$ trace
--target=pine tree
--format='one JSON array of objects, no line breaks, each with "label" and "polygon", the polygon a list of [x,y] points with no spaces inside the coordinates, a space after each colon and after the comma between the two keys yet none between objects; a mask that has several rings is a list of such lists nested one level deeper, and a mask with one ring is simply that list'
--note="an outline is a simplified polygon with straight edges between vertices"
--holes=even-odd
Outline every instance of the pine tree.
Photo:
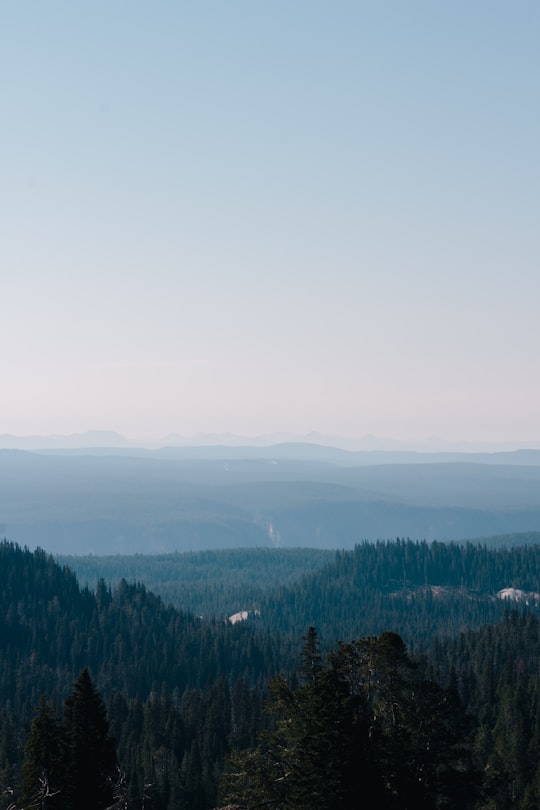
[{"label": "pine tree", "polygon": [[35,712],[30,732],[26,741],[22,771],[21,800],[24,808],[38,808],[42,810],[64,810],[66,797],[64,783],[65,769],[64,760],[66,752],[66,739],[60,723],[43,696]]},{"label": "pine tree", "polygon": [[304,643],[301,658],[301,664],[299,668],[299,672],[302,678],[303,682],[307,684],[316,682],[322,670],[322,658],[318,636],[314,627],[310,626],[306,635],[303,639]]},{"label": "pine tree", "polygon": [[113,738],[109,734],[109,727],[104,702],[92,683],[88,670],[85,668],[78,677],[71,695],[66,699],[64,707],[64,721],[68,742],[68,751],[66,773],[66,810],[104,810],[114,803],[114,789],[118,776],[118,766]]}]

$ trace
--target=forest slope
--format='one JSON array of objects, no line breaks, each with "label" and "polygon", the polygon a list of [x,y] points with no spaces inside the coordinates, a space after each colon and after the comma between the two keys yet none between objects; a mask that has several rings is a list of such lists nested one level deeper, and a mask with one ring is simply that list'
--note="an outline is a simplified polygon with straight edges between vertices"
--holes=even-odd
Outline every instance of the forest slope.
[{"label": "forest slope", "polygon": [[60,557],[60,561],[71,566],[84,584],[94,587],[100,576],[116,584],[122,577],[140,582],[178,608],[221,619],[241,611],[249,611],[248,622],[269,631],[300,638],[308,625],[317,626],[322,641],[331,645],[340,639],[355,638],[392,629],[400,633],[411,649],[425,646],[434,635],[452,635],[464,628],[498,621],[508,606],[499,593],[511,587],[528,595],[529,608],[536,611],[538,599],[530,594],[540,594],[540,534],[533,533],[502,538],[488,538],[481,544],[469,542],[461,544],[402,540],[358,544],[354,549],[335,552],[312,549],[241,549],[171,555]]},{"label": "forest slope", "polygon": [[[269,593],[258,621],[234,625],[221,620],[207,621],[168,606],[141,585],[122,580],[113,590],[102,580],[94,592],[80,586],[72,572],[59,566],[45,551],[32,552],[9,543],[0,544],[0,744],[0,810],[5,810],[20,776],[23,743],[35,708],[42,694],[58,710],[82,669],[87,666],[105,699],[129,789],[130,806],[140,806],[148,785],[153,787],[144,802],[153,810],[208,810],[218,801],[220,776],[226,756],[235,747],[251,749],[268,720],[262,709],[268,681],[275,673],[292,674],[306,627],[298,628],[308,617],[323,620],[323,646],[332,648],[337,633],[345,640],[391,630],[409,638],[407,644],[423,654],[417,659],[426,673],[447,686],[456,685],[474,721],[475,747],[483,774],[488,769],[494,781],[490,788],[500,793],[499,810],[510,808],[516,795],[531,801],[519,805],[531,810],[538,799],[534,763],[540,751],[540,733],[537,664],[540,657],[540,625],[536,600],[515,603],[512,610],[496,596],[500,587],[513,586],[531,592],[540,590],[540,550],[537,546],[490,550],[483,546],[397,541],[393,543],[363,544],[350,551],[342,551],[318,572]],[[455,595],[441,600],[434,597],[434,587]],[[500,758],[498,751],[512,751],[512,758]]]}]

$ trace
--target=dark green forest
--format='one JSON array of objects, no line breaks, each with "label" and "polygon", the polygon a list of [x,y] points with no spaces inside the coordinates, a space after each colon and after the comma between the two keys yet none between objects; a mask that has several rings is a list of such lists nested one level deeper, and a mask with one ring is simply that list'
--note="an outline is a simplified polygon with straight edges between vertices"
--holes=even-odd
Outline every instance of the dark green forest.
[{"label": "dark green forest", "polygon": [[[540,807],[540,547],[398,541],[367,543],[336,553],[302,573],[291,566],[281,582],[260,583],[243,608],[254,610],[247,621],[232,625],[220,614],[201,616],[189,607],[189,588],[183,590],[184,610],[151,591],[140,579],[82,584],[72,570],[41,549],[33,551],[5,541],[0,546],[0,810],[35,808],[144,808],[148,810],[208,810],[225,805],[286,807],[358,807],[367,791],[378,797],[375,805],[393,808],[473,808],[477,810],[531,809]],[[507,601],[498,595],[506,587],[521,591],[522,599]],[[238,582],[231,582],[231,599],[237,598]]]},{"label": "dark green forest", "polygon": [[497,592],[513,586],[529,593],[540,593],[537,547],[531,541],[540,539],[538,532],[492,539],[483,543],[434,543],[402,541],[358,544],[354,550],[335,552],[316,549],[239,549],[163,555],[61,556],[57,561],[74,571],[79,581],[92,590],[101,578],[115,587],[124,579],[142,584],[168,604],[196,615],[224,619],[242,610],[249,611],[251,622],[271,632],[289,636],[294,645],[310,625],[316,627],[323,646],[391,629],[401,634],[410,650],[423,649],[435,633],[454,635],[463,628],[499,621],[507,604],[496,598]]},{"label": "dark green forest", "polygon": [[54,555],[58,562],[74,571],[80,583],[94,589],[100,578],[115,586],[123,579],[133,582],[140,582],[164,601],[182,610],[188,610],[202,616],[227,617],[244,609],[255,610],[268,589],[295,582],[308,573],[316,571],[335,558],[335,551],[301,548],[287,549],[257,548],[253,549],[234,549],[162,554],[100,555]]}]

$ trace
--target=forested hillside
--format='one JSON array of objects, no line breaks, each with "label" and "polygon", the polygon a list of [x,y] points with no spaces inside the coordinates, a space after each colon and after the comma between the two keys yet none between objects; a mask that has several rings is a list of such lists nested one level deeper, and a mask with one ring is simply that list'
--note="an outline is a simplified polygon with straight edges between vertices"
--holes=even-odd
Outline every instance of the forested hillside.
[{"label": "forested hillside", "polygon": [[6,789],[16,782],[21,759],[21,734],[29,729],[33,711],[43,695],[58,712],[79,673],[87,667],[108,702],[111,722],[123,762],[130,775],[130,797],[142,796],[144,778],[154,785],[156,807],[166,807],[165,797],[172,789],[157,780],[163,769],[179,781],[182,763],[195,792],[201,792],[200,803],[187,803],[189,807],[206,807],[215,794],[219,763],[232,739],[250,739],[254,731],[254,713],[258,716],[261,698],[269,675],[283,665],[291,667],[293,650],[276,636],[260,635],[250,626],[236,626],[220,621],[202,621],[192,614],[167,607],[143,586],[121,582],[113,591],[101,580],[95,594],[79,586],[72,572],[61,568],[44,552],[23,550],[6,542],[0,546],[0,689],[2,713],[2,780]]},{"label": "forested hillside", "polygon": [[122,578],[139,582],[177,608],[220,619],[228,617],[240,611],[249,611],[249,620],[265,630],[298,639],[309,625],[317,627],[323,645],[393,629],[401,634],[411,650],[424,649],[434,635],[454,635],[464,628],[499,621],[508,604],[497,594],[510,587],[527,593],[530,610],[536,610],[540,592],[540,547],[528,543],[537,535],[515,535],[507,539],[515,545],[502,545],[498,537],[481,544],[432,543],[403,540],[360,544],[350,551],[333,552],[314,549],[242,549],[171,555],[60,557],[58,561],[70,565],[84,583],[93,588],[100,577],[117,584]]},{"label": "forested hillside", "polygon": [[335,552],[330,550],[302,548],[290,549],[257,548],[245,549],[211,550],[170,554],[102,555],[56,555],[57,561],[74,571],[80,583],[93,589],[101,578],[114,585],[125,579],[131,582],[139,582],[169,603],[182,610],[188,610],[199,616],[225,617],[258,605],[264,593],[270,589],[299,580],[306,574],[317,570],[335,558]]},{"label": "forested hillside", "polygon": [[[71,706],[79,690],[103,699],[118,762],[113,806],[152,810],[210,810],[226,800],[245,800],[254,783],[230,780],[234,762],[248,763],[258,791],[266,791],[268,745],[298,746],[300,740],[332,740],[331,715],[314,709],[330,688],[338,712],[384,793],[392,768],[396,810],[407,806],[411,768],[435,768],[425,750],[436,750],[437,780],[426,780],[416,807],[457,806],[440,802],[456,793],[451,783],[457,772],[468,773],[466,795],[460,794],[460,807],[533,810],[539,804],[540,719],[538,681],[540,626],[536,599],[508,604],[496,596],[500,588],[512,586],[534,594],[539,584],[539,547],[488,550],[483,546],[398,541],[363,545],[340,554],[316,573],[269,591],[256,621],[233,625],[220,619],[202,619],[168,605],[142,585],[122,580],[112,588],[102,579],[94,590],[80,586],[74,574],[43,551],[32,552],[5,541],[0,547],[0,809],[29,808],[28,796],[44,799],[43,786],[24,779],[36,771],[36,725],[61,738],[75,757]],[[356,797],[361,773],[353,768],[340,776],[340,789]],[[372,693],[363,665],[377,653],[380,692]],[[74,786],[62,782],[52,807],[72,808]],[[289,799],[305,789],[304,782],[285,782],[282,807],[302,806]],[[306,667],[305,641],[314,626],[317,652],[309,659],[315,670]],[[395,705],[398,735],[383,720],[382,706]],[[325,747],[304,750],[312,774]],[[444,735],[440,730],[442,705],[453,706]],[[353,703],[344,691],[353,664],[355,673]],[[293,724],[282,725],[294,705],[304,707]],[[380,718],[376,738],[364,732],[376,715]],[[387,689],[399,677],[401,685],[389,705]],[[451,718],[463,717],[450,736]],[[313,615],[321,621],[299,626]],[[308,690],[309,673],[319,673]],[[271,696],[272,713],[263,709]]]},{"label": "forested hillside", "polygon": [[499,596],[500,591],[511,588],[524,591],[529,611],[540,612],[540,546],[489,549],[472,543],[463,544],[415,542],[399,539],[393,542],[363,543],[351,551],[337,552],[335,561],[292,586],[284,586],[266,594],[259,606],[262,620],[268,629],[278,632],[293,631],[298,637],[309,624],[317,627],[324,646],[331,645],[342,639],[351,639],[392,630],[400,634],[411,651],[423,651],[433,637],[454,636],[463,629],[500,621],[509,604]]}]

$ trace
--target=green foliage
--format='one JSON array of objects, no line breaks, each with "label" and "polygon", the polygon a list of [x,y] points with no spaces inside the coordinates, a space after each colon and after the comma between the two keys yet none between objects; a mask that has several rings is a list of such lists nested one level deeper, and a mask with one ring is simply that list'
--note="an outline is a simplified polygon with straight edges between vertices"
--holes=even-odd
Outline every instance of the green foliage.
[{"label": "green foliage", "polygon": [[58,562],[75,572],[80,582],[91,588],[104,579],[113,586],[124,580],[141,583],[166,603],[199,616],[227,617],[242,610],[258,610],[263,593],[280,586],[296,582],[309,573],[316,571],[334,559],[335,552],[328,550],[301,548],[278,549],[272,548],[249,548],[167,554],[96,555],[57,555]]},{"label": "green foliage", "polygon": [[53,711],[43,697],[37,707],[31,729],[26,741],[20,795],[24,807],[52,810],[104,810],[113,805],[119,769],[116,757],[114,740],[109,734],[109,726],[104,702],[92,683],[88,670],[84,669],[74,683],[73,691],[65,700],[63,724],[56,718]]},{"label": "green foliage", "polygon": [[[399,633],[412,652],[425,650],[436,635],[452,636],[467,627],[477,627],[500,621],[505,611],[505,602],[494,598],[500,589],[512,587],[540,594],[540,546],[530,545],[533,534],[511,536],[512,544],[503,548],[496,537],[492,543],[470,543],[414,542],[402,539],[375,543],[365,542],[348,551],[330,552],[317,549],[242,549],[170,555],[63,558],[89,586],[103,576],[110,582],[121,583],[122,578],[141,583],[165,601],[195,614],[223,618],[242,610],[251,610],[250,622],[273,634],[287,635],[294,644],[309,625],[317,626],[324,648],[329,649],[341,639],[380,634],[390,627]],[[526,607],[540,614],[539,601]]]},{"label": "green foliage", "polygon": [[67,739],[66,774],[66,809],[71,810],[104,810],[113,803],[113,785],[118,769],[114,739],[110,736],[105,704],[94,686],[86,667],[74,683],[73,691],[65,701],[64,712],[64,724]]},{"label": "green foliage", "polygon": [[65,779],[68,756],[68,744],[65,732],[52,709],[43,696],[36,709],[30,732],[26,740],[22,770],[21,799],[24,807],[46,808],[50,810],[64,810],[66,803]]},{"label": "green foliage", "polygon": [[[477,789],[464,777],[469,774],[458,695],[470,718],[476,771],[484,776],[475,810],[532,810],[540,805],[540,690],[538,683],[540,624],[536,599],[510,605],[496,598],[497,590],[511,585],[531,592],[540,590],[540,551],[538,547],[491,548],[471,545],[402,542],[367,544],[337,555],[318,571],[266,590],[258,620],[233,626],[219,618],[206,620],[168,606],[141,583],[99,581],[94,594],[41,549],[33,552],[5,542],[0,549],[0,810],[27,808],[37,801],[61,804],[70,791],[56,795],[55,756],[46,768],[47,779],[34,767],[31,785],[21,794],[23,751],[26,739],[29,759],[36,761],[41,731],[55,740],[54,721],[47,732],[45,720],[58,717],[75,681],[85,669],[93,673],[115,740],[119,770],[109,777],[111,806],[150,810],[206,810],[217,805],[223,764],[233,748],[243,752],[237,772],[251,775],[253,792],[266,790],[266,774],[273,773],[276,793],[292,784],[294,800],[300,807],[314,791],[322,800],[330,784],[336,796],[356,796],[359,782],[385,797],[378,806],[391,807],[394,794],[418,808],[431,801],[466,807]],[[298,639],[321,618],[321,635],[307,631],[300,666],[296,668]],[[263,712],[271,683],[274,712]],[[216,572],[220,561],[217,553],[210,569]],[[229,564],[241,569],[241,556]],[[345,645],[339,639],[359,639]]]},{"label": "green foliage", "polygon": [[430,674],[440,682],[451,677],[475,720],[474,749],[478,767],[485,775],[485,789],[489,796],[484,807],[499,810],[516,807],[522,810],[532,810],[540,805],[540,794],[538,778],[538,763],[540,759],[540,688],[538,678],[538,662],[540,658],[540,621],[534,616],[509,612],[503,621],[495,626],[488,625],[475,632],[467,631],[444,644],[434,644],[427,657]]},{"label": "green foliage", "polygon": [[[509,604],[496,597],[500,590],[511,587],[521,589],[527,593],[540,594],[540,545],[494,549],[473,544],[415,542],[397,539],[393,542],[362,543],[352,551],[337,552],[335,560],[297,583],[268,592],[260,604],[261,622],[271,632],[292,633],[297,639],[309,625],[317,626],[323,648],[328,649],[340,640],[379,634],[390,628],[401,636],[409,649],[416,654],[426,650],[435,637],[449,638],[468,628],[478,628],[501,621]],[[533,595],[527,603],[515,603],[516,610],[540,614],[540,598]]]},{"label": "green foliage", "polygon": [[291,686],[283,676],[272,680],[269,711],[275,719],[275,728],[264,734],[257,748],[232,753],[223,781],[224,800],[248,808],[270,806],[285,810],[307,810],[314,807],[330,810],[360,806],[365,797],[369,795],[372,805],[399,810],[406,808],[474,807],[475,797],[475,777],[467,745],[465,713],[456,696],[433,683],[421,681],[399,635],[389,633],[338,646],[322,662],[314,629],[310,628],[304,644],[298,684]]},{"label": "green foliage", "polygon": [[13,798],[18,778],[18,764],[20,756],[20,727],[16,719],[8,710],[4,709],[0,714],[0,810],[13,810]]}]

